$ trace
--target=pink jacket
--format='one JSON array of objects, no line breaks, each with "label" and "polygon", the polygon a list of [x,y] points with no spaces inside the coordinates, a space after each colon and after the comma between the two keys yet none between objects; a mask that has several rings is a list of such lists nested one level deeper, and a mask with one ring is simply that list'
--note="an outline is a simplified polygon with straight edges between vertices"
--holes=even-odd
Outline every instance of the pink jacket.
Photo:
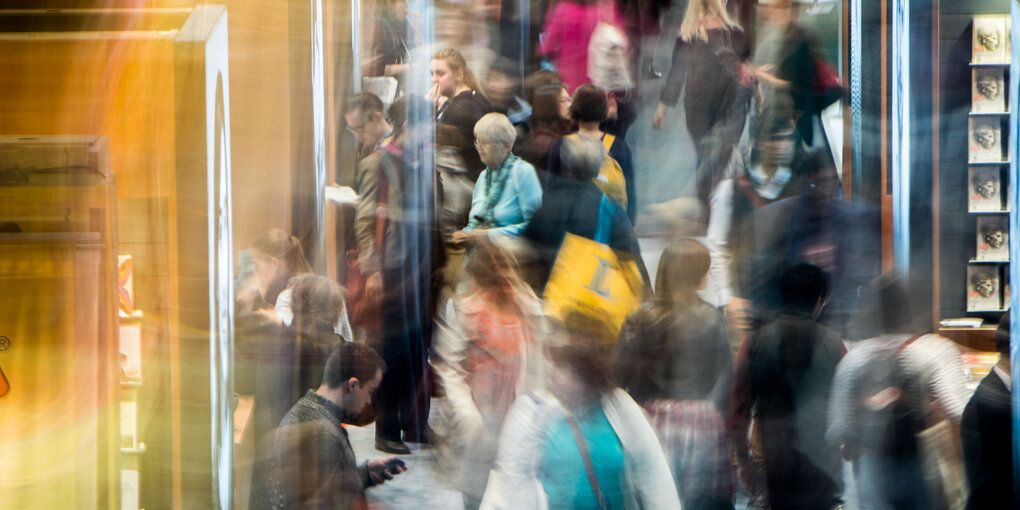
[{"label": "pink jacket", "polygon": [[[590,38],[599,21],[600,8],[598,3],[587,5],[569,0],[560,0],[552,6],[546,18],[539,50],[540,55],[553,63],[571,94],[579,85],[590,82],[587,71],[588,67],[588,47]],[[602,8],[603,21],[622,27],[622,13],[612,0],[606,0]]]}]

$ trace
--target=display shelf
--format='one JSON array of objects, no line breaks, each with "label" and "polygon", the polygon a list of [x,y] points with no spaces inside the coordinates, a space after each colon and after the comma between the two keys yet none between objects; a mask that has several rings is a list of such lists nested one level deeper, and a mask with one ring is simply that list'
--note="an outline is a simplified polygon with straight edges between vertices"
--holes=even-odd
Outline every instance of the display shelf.
[{"label": "display shelf", "polygon": [[973,258],[968,261],[968,264],[1006,264],[1010,263],[1010,260],[987,260],[973,259]]},{"label": "display shelf", "polygon": [[1008,209],[1002,209],[1004,210],[990,211],[968,211],[969,214],[1007,214],[1011,211]]},{"label": "display shelf", "polygon": [[969,67],[1009,67],[1011,63],[1009,62],[982,63],[969,62]]},{"label": "display shelf", "polygon": [[1000,165],[1007,165],[1012,162],[1009,160],[1005,160],[1001,161],[990,161],[970,162],[966,163],[970,166],[977,166]]},{"label": "display shelf", "polygon": [[123,381],[123,379],[120,383],[121,388],[128,389],[136,389],[142,387],[142,381],[138,380],[139,381]]},{"label": "display shelf", "polygon": [[1003,309],[983,309],[967,310],[966,313],[996,313],[1000,314],[1009,311],[1008,307]]},{"label": "display shelf", "polygon": [[995,112],[972,112],[974,111],[968,113],[969,116],[1006,116],[1010,115],[1011,111]]},{"label": "display shelf", "polygon": [[139,442],[137,448],[131,448],[121,447],[120,450],[121,454],[128,455],[140,455],[146,453],[147,448],[144,442]]}]

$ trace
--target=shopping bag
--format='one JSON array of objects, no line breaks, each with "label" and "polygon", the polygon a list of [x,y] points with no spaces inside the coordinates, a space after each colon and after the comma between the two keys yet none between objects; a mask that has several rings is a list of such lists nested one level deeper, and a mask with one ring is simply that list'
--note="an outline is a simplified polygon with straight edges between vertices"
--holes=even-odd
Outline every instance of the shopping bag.
[{"label": "shopping bag", "polygon": [[595,320],[605,326],[608,339],[615,341],[626,318],[639,303],[643,292],[643,281],[635,261],[622,261],[608,244],[612,216],[616,208],[603,194],[600,204],[595,240],[591,240],[571,233],[566,233],[560,247],[544,292],[547,314],[561,320],[578,313]]}]

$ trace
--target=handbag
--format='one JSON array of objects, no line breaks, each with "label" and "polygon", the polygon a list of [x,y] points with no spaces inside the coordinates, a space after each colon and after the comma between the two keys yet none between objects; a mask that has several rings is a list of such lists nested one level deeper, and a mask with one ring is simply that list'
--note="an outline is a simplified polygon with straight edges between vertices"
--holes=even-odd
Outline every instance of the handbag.
[{"label": "handbag", "polygon": [[589,40],[588,49],[587,74],[592,83],[607,91],[624,91],[632,89],[635,84],[630,68],[629,43],[626,34],[611,21],[612,16],[604,14],[605,8],[600,5],[598,9],[599,20]]},{"label": "handbag", "polygon": [[842,82],[835,68],[823,58],[816,56],[815,61],[814,85],[815,105],[816,111],[821,111],[842,97],[844,93]]},{"label": "handbag", "polygon": [[[367,282],[367,276],[360,270],[360,251],[355,248],[347,251],[346,256],[347,273],[348,277],[346,283],[350,312],[349,319],[351,324],[358,327],[369,329],[379,329],[382,325],[382,315],[381,300],[374,302],[369,301],[365,293]],[[374,244],[377,254],[382,254],[386,223],[388,192],[388,181],[383,177],[379,189],[379,199],[376,218]]]},{"label": "handbag", "polygon": [[597,321],[607,329],[612,342],[617,338],[623,323],[632,310],[639,304],[643,290],[643,282],[636,263],[632,260],[625,261],[620,259],[608,244],[612,218],[617,207],[604,194],[600,202],[597,227],[593,240],[567,232],[559,248],[544,294],[547,315],[563,320],[573,314],[581,314]]}]

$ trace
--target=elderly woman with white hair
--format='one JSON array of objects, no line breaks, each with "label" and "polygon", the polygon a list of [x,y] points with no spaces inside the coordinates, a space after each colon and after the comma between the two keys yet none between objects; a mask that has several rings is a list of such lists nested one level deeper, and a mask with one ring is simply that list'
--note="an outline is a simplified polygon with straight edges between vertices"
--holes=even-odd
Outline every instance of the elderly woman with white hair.
[{"label": "elderly woman with white hair", "polygon": [[485,234],[494,240],[496,236],[517,236],[524,230],[534,213],[542,205],[542,187],[533,166],[510,152],[517,134],[508,117],[499,113],[490,113],[483,116],[474,126],[476,148],[486,168],[480,175],[474,187],[468,225],[463,229],[452,234],[452,241],[459,244]]}]

